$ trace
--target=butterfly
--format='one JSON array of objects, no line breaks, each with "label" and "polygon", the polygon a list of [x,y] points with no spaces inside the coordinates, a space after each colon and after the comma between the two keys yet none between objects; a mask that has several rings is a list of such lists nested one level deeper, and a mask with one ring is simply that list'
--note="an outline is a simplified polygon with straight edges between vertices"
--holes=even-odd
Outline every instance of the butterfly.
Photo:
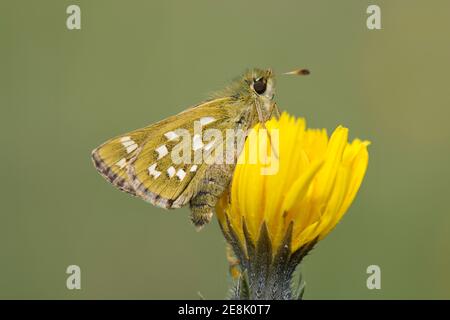
[{"label": "butterfly", "polygon": [[[230,130],[236,132],[243,132],[244,140],[250,129],[258,123],[263,124],[274,115],[279,116],[279,111],[274,101],[275,89],[275,80],[273,72],[269,69],[251,69],[233,81],[224,89],[214,94],[207,100],[180,113],[143,128],[120,135],[107,141],[92,151],[93,163],[100,174],[113,185],[119,189],[159,207],[170,209],[182,207],[189,204],[191,211],[191,220],[196,227],[200,228],[211,220],[216,203],[229,186],[237,159],[244,144],[236,142],[235,136],[228,134]],[[212,152],[212,150],[223,150],[225,146],[234,146],[232,157],[228,157],[228,161],[219,161],[224,152]],[[207,144],[198,130],[215,132],[221,139],[211,139]],[[174,153],[183,154],[179,151],[185,151],[182,157],[185,161],[174,161]],[[194,157],[203,151],[202,161],[193,160],[192,154],[185,156],[190,150]]]}]

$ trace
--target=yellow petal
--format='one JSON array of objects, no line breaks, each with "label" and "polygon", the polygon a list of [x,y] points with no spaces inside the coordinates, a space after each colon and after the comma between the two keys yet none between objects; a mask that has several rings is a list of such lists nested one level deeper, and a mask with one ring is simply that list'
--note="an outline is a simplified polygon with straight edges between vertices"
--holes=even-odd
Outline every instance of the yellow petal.
[{"label": "yellow petal", "polygon": [[325,161],[321,160],[323,161],[318,161],[310,166],[304,174],[303,174],[293,183],[286,196],[283,203],[281,212],[284,213],[288,212],[293,207],[295,203],[302,200],[311,184],[311,182]]}]

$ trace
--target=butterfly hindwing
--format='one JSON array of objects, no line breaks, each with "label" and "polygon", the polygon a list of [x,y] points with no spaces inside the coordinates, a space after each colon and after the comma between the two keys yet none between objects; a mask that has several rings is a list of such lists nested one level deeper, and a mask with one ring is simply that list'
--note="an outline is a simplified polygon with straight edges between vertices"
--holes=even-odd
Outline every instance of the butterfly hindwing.
[{"label": "butterfly hindwing", "polygon": [[[186,204],[196,192],[197,187],[209,166],[205,161],[196,162],[194,156],[195,152],[203,152],[203,148],[207,148],[208,143],[202,141],[200,136],[194,132],[194,122],[200,123],[203,130],[212,128],[222,132],[224,138],[226,128],[233,128],[236,119],[243,112],[237,108],[228,108],[232,98],[224,98],[210,101],[188,110],[177,116],[165,125],[158,129],[159,134],[148,139],[128,166],[128,177],[138,196],[155,205],[166,208],[177,208]],[[183,150],[192,151],[188,162],[180,161],[174,162],[172,152],[176,144],[180,148],[187,147]],[[213,148],[224,142],[213,140],[208,147]],[[185,137],[180,134],[180,129],[187,133]]]},{"label": "butterfly hindwing", "polygon": [[[209,166],[203,162],[199,163],[184,163],[174,164],[171,158],[171,152],[175,145],[179,144],[182,137],[176,133],[178,129],[184,129],[192,139],[189,148],[200,147],[199,139],[194,134],[194,122],[197,121],[201,124],[202,130],[212,127],[224,132],[227,128],[232,127],[242,111],[237,108],[226,108],[233,103],[233,98],[221,98],[208,101],[188,109],[177,115],[165,119],[147,127],[118,136],[104,143],[92,152],[92,158],[97,169],[108,181],[121,190],[140,197],[149,202],[158,206],[167,208],[180,207],[187,203],[193,195],[197,185]],[[217,147],[217,142],[213,143],[212,148]]]},{"label": "butterfly hindwing", "polygon": [[134,189],[129,182],[127,174],[127,167],[130,161],[136,154],[139,147],[145,140],[149,130],[144,128],[111,139],[92,151],[92,157],[94,164],[99,173],[115,186],[121,190],[136,196]]}]

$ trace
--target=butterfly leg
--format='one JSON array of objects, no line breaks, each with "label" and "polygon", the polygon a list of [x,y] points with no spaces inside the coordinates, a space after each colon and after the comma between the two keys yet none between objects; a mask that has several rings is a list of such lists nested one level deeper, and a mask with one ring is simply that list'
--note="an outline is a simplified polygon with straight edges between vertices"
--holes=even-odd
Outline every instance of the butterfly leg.
[{"label": "butterfly leg", "polygon": [[[267,133],[268,139],[271,146],[272,151],[275,157],[278,159],[278,153],[272,141],[270,133],[267,129],[265,125],[266,120],[263,115],[263,113],[261,109],[261,106],[257,103],[256,102],[255,106],[258,115],[258,119],[261,126]],[[270,109],[269,118],[275,110],[279,115],[279,111],[278,108],[275,103],[276,102],[273,102]],[[279,117],[278,115],[277,120]]]},{"label": "butterfly leg", "polygon": [[231,245],[227,243],[226,248],[226,256],[229,266],[229,272],[232,277],[235,281],[237,279],[241,276],[241,272],[239,266],[240,261],[239,260],[234,253]]},{"label": "butterfly leg", "polygon": [[271,116],[274,115],[276,119],[279,119],[281,115],[280,111],[277,104],[274,101],[271,106],[271,110],[270,114]]},{"label": "butterfly leg", "polygon": [[220,197],[227,188],[230,182],[234,166],[232,165],[213,165],[208,170],[200,184],[196,193],[190,201],[191,215],[191,219],[195,227],[199,230],[206,224],[209,223],[213,215],[216,204]]}]

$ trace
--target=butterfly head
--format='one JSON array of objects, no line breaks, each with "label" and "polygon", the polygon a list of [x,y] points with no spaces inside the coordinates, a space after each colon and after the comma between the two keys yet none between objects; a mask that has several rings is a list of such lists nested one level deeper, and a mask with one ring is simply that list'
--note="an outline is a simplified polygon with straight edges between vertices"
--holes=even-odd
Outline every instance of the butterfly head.
[{"label": "butterfly head", "polygon": [[244,80],[248,87],[249,92],[254,98],[262,100],[262,102],[269,102],[274,99],[275,91],[275,82],[273,73],[271,69],[252,69],[244,75]]},{"label": "butterfly head", "polygon": [[242,85],[243,93],[242,97],[246,100],[244,103],[256,106],[259,111],[259,121],[263,121],[260,119],[269,119],[271,115],[274,103],[275,89],[275,80],[274,75],[271,69],[256,69],[256,68],[246,72],[243,77]]},{"label": "butterfly head", "polygon": [[256,101],[260,102],[259,105],[266,105],[273,102],[275,91],[275,80],[274,75],[271,69],[261,69],[255,68],[247,71],[240,77],[231,82],[226,88],[213,94],[211,98],[218,98],[226,96],[229,96],[242,101],[247,105]]}]

